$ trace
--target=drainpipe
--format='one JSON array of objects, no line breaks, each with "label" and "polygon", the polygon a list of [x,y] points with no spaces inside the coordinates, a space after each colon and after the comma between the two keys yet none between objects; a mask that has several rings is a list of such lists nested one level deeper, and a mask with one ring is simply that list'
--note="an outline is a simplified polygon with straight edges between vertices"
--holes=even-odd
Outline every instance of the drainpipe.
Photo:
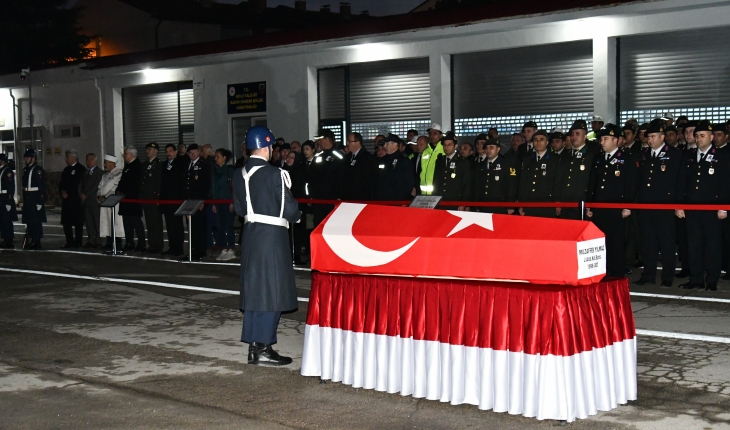
[{"label": "drainpipe", "polygon": [[105,142],[104,144],[105,130],[104,108],[103,101],[103,93],[101,89],[98,85],[98,78],[94,78],[94,83],[99,95],[99,104],[100,126],[100,145],[101,149],[99,158],[97,160],[97,164],[100,159],[103,162],[105,154]]},{"label": "drainpipe", "polygon": [[155,27],[155,48],[156,50],[159,49],[159,33],[158,31],[160,26],[163,20],[158,18],[158,22]]},{"label": "drainpipe", "polygon": [[14,143],[14,155],[15,169],[16,179],[15,183],[16,187],[15,194],[18,198],[19,203],[23,194],[19,192],[20,187],[22,187],[22,173],[20,161],[19,148],[19,140],[17,132],[17,119],[16,110],[18,106],[12,89],[9,89],[10,96],[13,101],[13,121]]}]

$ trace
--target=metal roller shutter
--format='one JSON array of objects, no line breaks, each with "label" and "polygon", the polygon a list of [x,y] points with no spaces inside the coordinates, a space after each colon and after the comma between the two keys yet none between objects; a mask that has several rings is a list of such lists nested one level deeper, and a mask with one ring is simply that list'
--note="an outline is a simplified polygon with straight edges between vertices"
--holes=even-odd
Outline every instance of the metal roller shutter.
[{"label": "metal roller shutter", "polygon": [[578,117],[583,117],[593,112],[593,73],[592,40],[566,43],[454,55],[453,60],[453,103],[457,134],[475,135],[480,132],[486,132],[490,126],[497,126],[501,134],[511,133],[528,119],[536,120],[542,128],[568,125]]},{"label": "metal roller shutter", "polygon": [[340,67],[336,68],[318,70],[319,120],[328,120],[341,121],[346,119],[346,67]]},{"label": "metal roller shutter", "polygon": [[642,122],[649,120],[665,111],[670,111],[676,115],[684,114],[694,118],[709,118],[724,119],[730,106],[730,80],[728,73],[730,66],[730,27],[625,37],[619,39],[620,83],[620,104],[623,120],[633,116]]},{"label": "metal roller shutter", "polygon": [[350,66],[350,102],[351,122],[356,123],[367,123],[414,120],[421,120],[430,118],[430,87],[429,64],[428,57],[418,59],[396,60],[357,64]]}]

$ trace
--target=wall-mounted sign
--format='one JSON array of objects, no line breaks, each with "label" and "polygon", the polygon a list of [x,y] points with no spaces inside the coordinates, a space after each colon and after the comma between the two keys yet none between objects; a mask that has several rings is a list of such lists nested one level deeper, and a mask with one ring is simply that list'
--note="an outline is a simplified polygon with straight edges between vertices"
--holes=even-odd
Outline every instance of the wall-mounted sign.
[{"label": "wall-mounted sign", "polygon": [[200,90],[205,88],[205,81],[202,79],[198,80],[194,80],[193,83],[193,89],[196,90]]},{"label": "wall-mounted sign", "polygon": [[47,155],[51,155],[53,150],[51,147],[46,147],[45,150],[45,154]]},{"label": "wall-mounted sign", "polygon": [[54,147],[53,150],[55,155],[61,155],[62,151],[62,148],[57,146],[58,147]]},{"label": "wall-mounted sign", "polygon": [[228,105],[228,114],[253,113],[266,112],[266,81],[262,82],[256,82],[240,84],[230,84],[227,89],[228,93],[227,97]]}]

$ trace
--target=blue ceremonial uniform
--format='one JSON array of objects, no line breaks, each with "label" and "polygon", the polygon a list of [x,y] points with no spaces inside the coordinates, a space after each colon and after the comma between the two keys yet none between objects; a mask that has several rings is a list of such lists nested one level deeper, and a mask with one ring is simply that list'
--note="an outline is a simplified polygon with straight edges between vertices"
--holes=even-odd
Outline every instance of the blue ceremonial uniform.
[{"label": "blue ceremonial uniform", "polygon": [[25,167],[23,173],[23,221],[27,227],[27,231],[29,239],[38,240],[43,238],[43,234],[42,223],[47,222],[46,211],[45,212],[44,202],[47,196],[46,181],[46,174],[42,167],[41,167],[34,162]]},{"label": "blue ceremonial uniform", "polygon": [[13,242],[14,238],[13,222],[18,220],[14,197],[15,189],[15,176],[13,170],[7,165],[0,167],[0,237],[7,243]]}]

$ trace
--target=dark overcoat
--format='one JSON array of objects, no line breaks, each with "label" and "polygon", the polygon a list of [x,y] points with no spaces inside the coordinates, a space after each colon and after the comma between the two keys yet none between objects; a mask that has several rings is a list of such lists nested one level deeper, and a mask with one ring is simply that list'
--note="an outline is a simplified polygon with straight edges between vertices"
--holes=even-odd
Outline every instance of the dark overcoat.
[{"label": "dark overcoat", "polygon": [[[177,157],[170,161],[166,160],[162,163],[160,176],[161,185],[159,198],[162,200],[184,200],[185,196],[185,182],[187,179],[187,170],[190,160],[186,157]],[[170,205],[161,205],[161,212],[164,214],[174,214],[180,205],[178,204],[172,204]]]},{"label": "dark overcoat", "polygon": [[[265,312],[294,310],[298,307],[291,250],[289,246],[288,230],[284,227],[258,223],[245,223],[243,229],[243,240],[241,250],[240,289],[240,311],[256,311]],[[280,169],[269,164],[263,158],[251,157],[244,167],[249,171],[258,166],[263,166],[251,178],[249,182],[253,211],[257,214],[279,217],[282,197],[282,181]],[[242,217],[247,216],[246,193],[243,170],[238,168],[233,176],[233,193],[234,207],[236,214]],[[292,224],[298,220],[300,212],[296,201],[289,189],[284,192],[285,203],[283,216]]]},{"label": "dark overcoat", "polygon": [[15,175],[13,169],[6,165],[6,166],[0,168],[0,223],[18,221],[16,206],[14,197],[15,189]]},{"label": "dark overcoat", "polygon": [[46,181],[46,174],[42,167],[38,166],[36,162],[24,167],[23,176],[23,223],[28,224],[43,223],[47,222],[46,213],[44,203],[47,196]]},{"label": "dark overcoat", "polygon": [[67,192],[67,197],[62,200],[61,224],[76,224],[83,223],[84,219],[83,202],[81,198],[81,184],[87,169],[78,162],[71,166],[66,166],[62,172],[61,179],[59,185],[59,193],[63,191]]},{"label": "dark overcoat", "polygon": [[[138,199],[139,195],[140,181],[142,169],[142,165],[139,159],[134,159],[131,163],[126,163],[119,183],[117,187],[117,194],[124,194],[127,199]],[[141,217],[143,212],[141,204],[126,203],[122,201],[119,206],[119,215],[126,216],[137,216]]]}]

